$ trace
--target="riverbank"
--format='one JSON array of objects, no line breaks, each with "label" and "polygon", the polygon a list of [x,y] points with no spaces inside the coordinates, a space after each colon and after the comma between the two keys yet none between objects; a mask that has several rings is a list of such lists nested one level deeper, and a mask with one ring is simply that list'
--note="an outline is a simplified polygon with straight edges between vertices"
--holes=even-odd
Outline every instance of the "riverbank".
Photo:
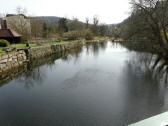
[{"label": "riverbank", "polygon": [[29,62],[24,62],[23,64],[16,67],[12,69],[10,69],[1,73],[0,74],[0,87],[4,85],[6,83],[22,75],[23,74],[25,74],[29,76],[33,76],[33,72],[32,71],[39,69],[42,65],[47,64],[51,66],[55,63],[55,60],[62,58],[63,60],[67,59],[68,61],[68,55],[73,55],[71,56],[79,54],[82,50],[82,47],[77,49],[72,49],[68,51],[63,51],[53,54],[53,55],[42,58],[40,58],[34,59]]},{"label": "riverbank", "polygon": [[[71,50],[71,49],[75,49],[80,48],[85,45],[89,43],[96,43],[103,42],[109,40],[106,38],[101,38],[103,39],[88,41],[80,40],[68,42],[53,42],[42,44],[37,46],[33,45],[33,46],[28,48],[25,46],[24,48],[23,44],[19,46],[16,47],[19,47],[9,52],[2,53],[4,54],[0,56],[0,79],[2,79],[2,80],[7,77],[10,72],[24,66],[26,63],[30,63],[34,60],[41,58],[45,58],[54,55],[52,54],[57,54],[61,52],[67,52]],[[23,48],[20,48],[21,47]]]},{"label": "riverbank", "polygon": [[129,40],[131,41],[115,41],[113,42],[118,43],[127,48],[130,50],[135,51],[142,52],[146,52],[156,54],[161,54],[165,53],[164,47],[163,49],[159,44],[150,42],[151,41],[133,41]]},{"label": "riverbank", "polygon": [[[25,49],[32,48],[36,48],[52,45],[62,45],[62,44],[64,45],[74,43],[89,43],[98,42],[110,40],[110,38],[108,37],[96,37],[92,40],[87,40],[83,39],[79,40],[75,40],[63,41],[65,40],[56,41],[50,40],[32,41],[29,42],[29,47],[25,45],[27,44],[22,43],[18,44],[13,44],[8,47],[7,48],[11,50],[12,49]],[[6,51],[2,48],[0,46],[0,57],[6,54]]]}]

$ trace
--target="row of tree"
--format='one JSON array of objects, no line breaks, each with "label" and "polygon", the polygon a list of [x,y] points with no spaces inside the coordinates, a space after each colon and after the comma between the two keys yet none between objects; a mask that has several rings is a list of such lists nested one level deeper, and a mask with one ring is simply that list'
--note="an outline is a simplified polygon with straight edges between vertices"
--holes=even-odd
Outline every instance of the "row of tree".
[{"label": "row of tree", "polygon": [[[29,17],[24,16],[28,14],[27,13],[26,9],[22,8],[23,7],[18,7],[16,10],[16,18],[8,18],[8,23],[10,23],[11,28],[16,31],[20,34],[22,35],[23,40],[36,39],[42,39],[57,38],[62,37],[71,38],[75,39],[76,36],[77,40],[79,38],[84,37],[88,39],[91,38],[89,39],[94,38],[90,36],[111,36],[115,33],[116,29],[114,30],[112,30],[114,26],[112,25],[100,24],[100,22],[98,16],[94,16],[92,19],[86,18],[85,22],[82,22],[80,21],[76,18],[71,19],[71,20],[66,18],[54,17],[50,16],[50,17],[45,16],[43,17],[33,17],[29,16]],[[117,34],[114,35],[117,37]]]},{"label": "row of tree", "polygon": [[117,28],[117,29],[115,33],[120,37],[127,40],[139,40],[150,41],[153,43],[158,44],[163,48],[167,50],[168,48],[168,0],[131,0],[132,5],[132,9],[131,16],[123,22],[115,27]]},{"label": "row of tree", "polygon": [[109,26],[104,24],[99,24],[99,20],[98,17],[95,16],[93,19],[93,23],[92,24],[88,18],[86,18],[86,22],[84,23],[80,21],[76,18],[74,18],[71,20],[70,20],[66,18],[59,18],[59,20],[51,23],[38,18],[39,17],[35,17],[31,18],[31,24],[32,36],[35,38],[42,37],[47,38],[51,36],[52,35],[56,34],[63,35],[63,34],[69,32],[73,32],[73,34],[76,30],[76,33],[83,31],[88,31],[95,36],[103,36],[110,35],[109,30]]}]

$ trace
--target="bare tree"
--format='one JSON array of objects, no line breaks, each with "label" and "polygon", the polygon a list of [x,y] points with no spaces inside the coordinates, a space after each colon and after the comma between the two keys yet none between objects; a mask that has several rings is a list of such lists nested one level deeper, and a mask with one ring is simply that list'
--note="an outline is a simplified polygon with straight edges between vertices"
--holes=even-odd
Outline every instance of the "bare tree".
[{"label": "bare tree", "polygon": [[137,14],[138,12],[141,16],[141,19],[143,15],[143,18],[146,24],[150,27],[150,31],[157,40],[161,45],[163,47],[168,49],[168,34],[167,36],[168,28],[168,0],[131,0],[131,2],[133,5],[133,13]]},{"label": "bare tree", "polygon": [[41,20],[36,18],[32,18],[31,21],[31,32],[33,37],[37,38],[38,37],[42,37],[43,31],[43,23],[45,23]]},{"label": "bare tree", "polygon": [[19,6],[16,8],[16,13],[19,14],[27,14],[27,12],[26,8],[23,8]]},{"label": "bare tree", "polygon": [[16,31],[22,35],[23,40],[28,40],[31,36],[31,27],[30,20],[29,18],[25,16],[27,12],[26,9],[19,7],[17,7],[16,11],[17,15],[13,16],[8,16],[6,17],[8,25],[8,27]]},{"label": "bare tree", "polygon": [[90,28],[89,27],[89,18],[86,18],[86,29]]},{"label": "bare tree", "polygon": [[96,14],[93,18],[93,22],[92,31],[95,35],[98,33],[98,26],[99,20],[97,15]]},{"label": "bare tree", "polygon": [[21,7],[17,7],[16,11],[18,16],[19,24],[19,29],[21,30],[21,34],[25,35],[24,36],[24,40],[25,38],[26,40],[30,38],[31,29],[29,28],[31,28],[30,21],[25,15],[27,14],[27,10],[26,9]]},{"label": "bare tree", "polygon": [[99,21],[98,16],[96,14],[93,18],[93,25],[96,26],[98,25]]}]

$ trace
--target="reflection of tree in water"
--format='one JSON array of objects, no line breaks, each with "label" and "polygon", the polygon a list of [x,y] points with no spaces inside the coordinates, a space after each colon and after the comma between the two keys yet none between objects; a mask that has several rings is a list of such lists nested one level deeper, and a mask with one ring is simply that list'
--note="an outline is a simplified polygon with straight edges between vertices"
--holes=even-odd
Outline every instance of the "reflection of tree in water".
[{"label": "reflection of tree in water", "polygon": [[64,56],[63,54],[61,59],[64,61],[69,62],[72,58],[76,59],[74,61],[75,63],[78,62],[78,61],[81,56],[80,57],[82,50],[83,52],[83,48],[81,47],[77,47],[79,48],[72,49],[68,51],[64,52]]},{"label": "reflection of tree in water", "polygon": [[120,44],[113,42],[111,42],[111,47],[114,48],[115,46],[117,49],[120,45]]},{"label": "reflection of tree in water", "polygon": [[[164,79],[165,83],[167,83],[168,81],[168,53],[164,50],[158,46],[154,45],[153,46],[150,42],[146,42],[142,44],[143,43],[131,42],[123,42],[125,43],[121,43],[121,45],[132,51],[140,52],[137,56],[133,57],[138,60],[140,60],[136,63],[142,63],[151,70],[153,71],[153,75],[155,75],[155,77],[162,77],[160,78]],[[147,52],[155,54],[155,55],[148,56],[151,54],[146,55],[148,54],[146,53],[141,53],[143,52]]]},{"label": "reflection of tree in water", "polygon": [[87,54],[92,53],[95,55],[93,56],[98,56],[98,55],[101,49],[101,51],[104,51],[107,47],[107,42],[101,41],[103,42],[90,43],[86,44],[85,48],[86,46],[86,52]]},{"label": "reflection of tree in water", "polygon": [[22,83],[25,84],[25,88],[30,89],[34,87],[36,85],[41,85],[46,76],[45,74],[46,72],[42,66],[44,65],[44,64],[48,66],[52,69],[52,67],[56,65],[55,60],[61,57],[62,57],[62,53],[61,52],[54,55],[52,55],[48,57],[38,59],[34,60],[31,61],[33,62],[27,63],[27,71],[24,73],[22,74],[24,75],[19,78]]},{"label": "reflection of tree in water", "polygon": [[43,83],[42,82],[45,78],[45,69],[44,71],[42,67],[39,67],[34,69],[30,68],[29,64],[28,66],[28,69],[23,75],[20,79],[20,81],[24,84],[26,89],[30,89],[34,87],[35,85],[39,85]]},{"label": "reflection of tree in water", "polygon": [[157,81],[155,80],[156,78],[152,76],[153,69],[152,71],[151,67],[153,56],[149,54],[145,53],[136,53],[135,55],[134,53],[129,61],[127,61],[128,68],[132,69],[130,70],[133,71],[133,75],[138,76],[144,76],[143,78],[149,79],[150,78],[152,80]]},{"label": "reflection of tree in water", "polygon": [[145,118],[163,111],[164,107],[164,105],[167,105],[167,102],[165,102],[165,98],[167,90],[165,86],[164,79],[165,79],[157,70],[152,68],[156,58],[157,57],[153,55],[148,53],[131,53],[129,58],[130,59],[126,61],[126,67],[124,67],[123,71],[123,75],[121,79],[121,80],[124,84],[126,87],[126,94],[127,104],[126,109],[130,109],[128,108],[133,105],[131,104],[136,104],[135,107],[131,108],[131,113],[135,114],[134,111],[138,114],[143,114]]},{"label": "reflection of tree in water", "polygon": [[44,67],[41,67],[45,64],[51,68],[51,70],[53,66],[54,68],[56,64],[55,60],[60,58],[65,61],[69,61],[72,57],[76,57],[75,58],[77,61],[82,50],[81,48],[76,48],[78,49],[75,49],[67,51],[63,51],[51,56],[35,60],[34,60],[29,64],[27,64],[27,70],[24,74],[21,79],[25,85],[25,88],[30,89],[34,87],[36,85],[41,85],[44,80],[46,76],[46,74],[45,76],[46,70],[44,70]]},{"label": "reflection of tree in water", "polygon": [[161,76],[165,76],[165,83],[167,83],[168,81],[168,56],[166,55],[161,54],[157,55],[157,56],[155,60],[154,64],[152,68],[156,70],[161,74],[163,75]]},{"label": "reflection of tree in water", "polygon": [[97,56],[98,56],[99,52],[99,48],[100,50],[99,45],[98,43],[95,43],[91,45],[91,49],[94,55]]},{"label": "reflection of tree in water", "polygon": [[91,44],[87,43],[85,46],[86,50],[86,54],[89,55],[90,53]]},{"label": "reflection of tree in water", "polygon": [[56,63],[55,60],[60,58],[65,61],[69,61],[72,57],[76,59],[77,60],[79,59],[80,55],[81,51],[82,53],[82,48],[76,48],[78,49],[74,49],[67,51],[63,51],[51,56],[47,58],[47,57],[40,59],[32,61],[32,63],[28,64],[27,67],[27,73],[26,71],[21,79],[25,85],[26,88],[28,89],[32,88],[36,85],[41,85],[44,80],[46,76],[45,74],[46,72],[42,66],[42,65],[46,64],[48,66],[52,69],[53,65],[55,68]]},{"label": "reflection of tree in water", "polygon": [[100,42],[99,44],[99,48],[103,51],[107,48],[107,42]]},{"label": "reflection of tree in water", "polygon": [[164,81],[167,85],[168,69],[168,62],[164,59],[166,58],[160,55],[154,55],[147,53],[136,53],[136,54],[132,56],[132,60],[128,62],[128,65],[134,65],[135,72],[136,71],[140,71],[144,73],[145,77],[149,78],[150,75],[151,79],[157,81],[154,79],[160,79],[164,80]]}]

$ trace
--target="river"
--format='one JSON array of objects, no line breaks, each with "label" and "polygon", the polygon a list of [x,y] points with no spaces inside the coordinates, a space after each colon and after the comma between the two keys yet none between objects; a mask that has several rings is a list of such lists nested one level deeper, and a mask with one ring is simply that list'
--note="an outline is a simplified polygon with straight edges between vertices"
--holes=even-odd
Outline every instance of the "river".
[{"label": "river", "polygon": [[[44,63],[26,71],[18,76],[9,81],[3,82],[0,88],[0,126],[125,126],[161,113],[168,110],[168,91],[164,76],[151,68],[155,56],[149,53],[141,52],[131,51],[123,46],[109,42],[105,42],[103,43],[87,45],[78,50],[62,56],[58,58],[58,56],[52,56],[52,59]],[[45,61],[45,58],[41,59]]]}]

